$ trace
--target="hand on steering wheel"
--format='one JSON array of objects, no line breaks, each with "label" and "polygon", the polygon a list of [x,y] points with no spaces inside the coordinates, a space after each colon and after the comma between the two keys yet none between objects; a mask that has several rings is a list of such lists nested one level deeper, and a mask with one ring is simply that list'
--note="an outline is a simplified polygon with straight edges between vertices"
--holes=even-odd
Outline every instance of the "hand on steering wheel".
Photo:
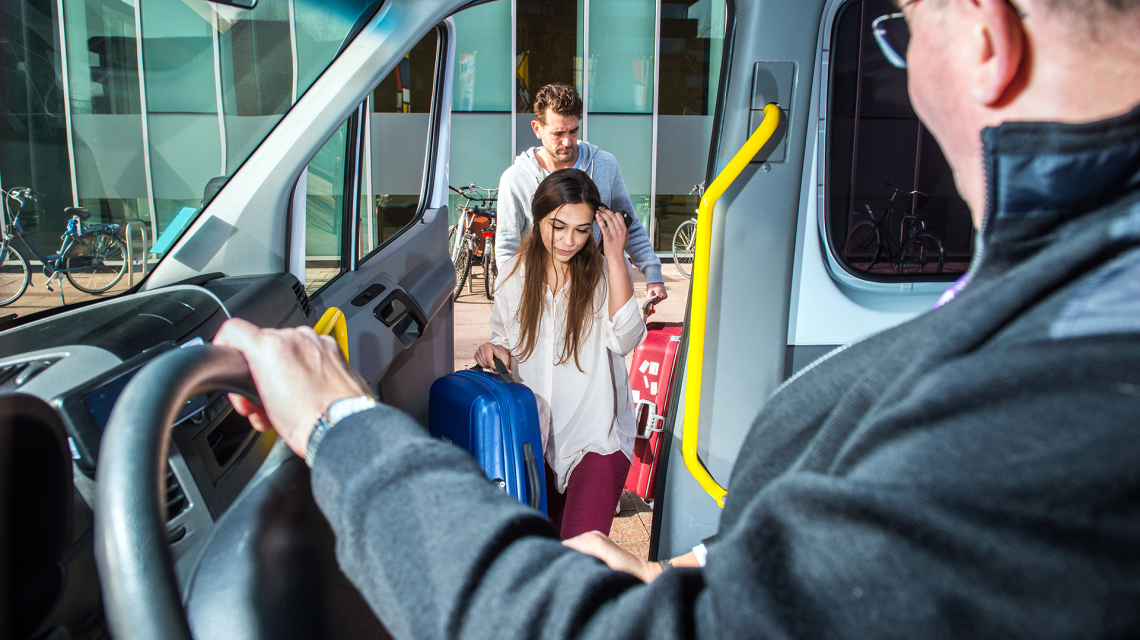
[{"label": "hand on steering wheel", "polygon": [[310,327],[304,326],[296,329],[266,330],[240,319],[231,319],[221,326],[213,342],[216,346],[226,346],[236,349],[245,357],[264,406],[232,393],[230,399],[236,411],[249,419],[253,427],[261,432],[273,428],[296,454],[304,458],[308,439],[318,416],[337,400],[349,397],[374,394],[367,384],[345,360],[335,341],[330,337],[317,335]]}]

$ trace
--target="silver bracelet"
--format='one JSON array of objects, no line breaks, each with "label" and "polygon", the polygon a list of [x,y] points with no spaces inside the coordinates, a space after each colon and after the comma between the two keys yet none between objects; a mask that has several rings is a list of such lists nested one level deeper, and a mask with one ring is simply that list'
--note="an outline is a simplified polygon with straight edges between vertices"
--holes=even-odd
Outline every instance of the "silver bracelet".
[{"label": "silver bracelet", "polygon": [[672,564],[670,559],[666,558],[658,561],[661,567],[663,572],[668,569],[672,568]]}]

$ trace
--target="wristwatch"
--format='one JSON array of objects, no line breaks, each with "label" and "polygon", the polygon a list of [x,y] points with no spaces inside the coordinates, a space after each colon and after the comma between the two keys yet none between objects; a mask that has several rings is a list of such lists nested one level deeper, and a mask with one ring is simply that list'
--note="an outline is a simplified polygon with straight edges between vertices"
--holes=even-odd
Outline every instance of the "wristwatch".
[{"label": "wristwatch", "polygon": [[325,412],[318,414],[315,425],[309,437],[305,453],[305,461],[309,468],[313,466],[316,454],[321,442],[330,430],[340,421],[352,415],[380,405],[374,398],[367,396],[357,396],[337,400],[330,404]]},{"label": "wristwatch", "polygon": [[662,569],[662,572],[672,567],[671,559],[667,558],[663,558],[658,561]]}]

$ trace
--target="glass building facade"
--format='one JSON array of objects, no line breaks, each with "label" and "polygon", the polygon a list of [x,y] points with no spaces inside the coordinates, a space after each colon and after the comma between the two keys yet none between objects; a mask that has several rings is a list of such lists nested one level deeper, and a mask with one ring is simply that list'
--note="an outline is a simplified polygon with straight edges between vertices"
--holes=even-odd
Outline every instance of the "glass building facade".
[{"label": "glass building facade", "polygon": [[538,89],[553,81],[576,86],[585,104],[580,138],[616,155],[638,215],[659,251],[668,251],[677,225],[693,216],[700,199],[690,191],[705,178],[725,33],[726,6],[724,0],[498,0],[463,11],[454,17],[457,28],[456,69],[452,109],[450,183],[496,188],[500,176],[518,154],[539,143],[531,127],[533,98]]},{"label": "glass building facade", "polygon": [[[0,0],[0,187],[28,186],[47,194],[23,211],[21,222],[35,244],[52,251],[67,223],[64,207],[81,205],[93,212],[92,222],[136,223],[148,230],[150,244],[184,211],[201,209],[331,62],[356,19],[371,5],[370,0],[261,0],[250,10],[191,0]],[[449,183],[493,187],[517,154],[538,143],[531,128],[533,93],[549,81],[576,85],[586,102],[581,137],[616,155],[639,215],[659,250],[667,250],[676,225],[694,215],[697,199],[688,192],[705,177],[725,28],[725,0],[498,0],[457,13]],[[365,126],[365,178],[361,187],[362,256],[375,249],[412,219],[420,196],[437,46],[435,32],[426,36],[369,96]],[[314,213],[343,193],[340,160],[332,140],[310,167],[307,189]],[[343,231],[311,219],[306,242],[313,258],[334,255]]]}]

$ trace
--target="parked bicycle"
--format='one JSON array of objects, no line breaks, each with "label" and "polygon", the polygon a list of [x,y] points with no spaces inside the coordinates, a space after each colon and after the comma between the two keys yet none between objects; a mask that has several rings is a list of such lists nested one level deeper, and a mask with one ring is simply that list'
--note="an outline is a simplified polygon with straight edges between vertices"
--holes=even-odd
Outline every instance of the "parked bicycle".
[{"label": "parked bicycle", "polygon": [[[696,228],[697,218],[694,217],[681,223],[674,233],[672,248],[674,263],[679,273],[687,278],[691,278],[696,236]],[[698,198],[703,197],[704,189],[704,182],[694,186],[688,195],[698,194]],[[699,211],[699,203],[696,211]]]},{"label": "parked bicycle", "polygon": [[894,191],[882,215],[877,219],[869,204],[865,209],[871,219],[857,223],[851,230],[844,244],[843,257],[854,268],[869,272],[882,260],[888,262],[893,270],[900,274],[937,274],[942,272],[945,262],[945,253],[941,239],[933,232],[928,230],[920,212],[904,215],[899,224],[897,253],[889,229],[894,202],[899,195],[927,195],[919,191],[906,191],[892,186],[888,181],[883,186]]},{"label": "parked bicycle", "polygon": [[30,265],[22,250],[13,242],[17,233],[32,253],[42,264],[44,273],[48,278],[45,287],[52,292],[51,281],[59,279],[61,302],[63,302],[62,280],[64,276],[76,288],[86,293],[97,294],[107,291],[120,281],[127,269],[126,246],[120,235],[121,225],[105,223],[84,226],[83,221],[90,218],[91,212],[79,207],[68,207],[63,211],[70,216],[67,228],[61,237],[62,243],[57,253],[46,255],[42,254],[29,238],[20,223],[19,218],[25,204],[45,195],[26,187],[17,187],[7,191],[0,189],[4,202],[3,229],[0,245],[0,307],[10,304],[23,295],[31,281]]},{"label": "parked bicycle", "polygon": [[449,250],[456,272],[456,287],[454,296],[457,300],[469,276],[472,264],[476,261],[482,261],[486,296],[493,300],[493,289],[497,273],[494,257],[494,238],[496,211],[493,206],[497,200],[498,189],[489,189],[473,184],[463,188],[448,187],[467,200],[457,207],[459,214],[459,221],[449,229]]}]

